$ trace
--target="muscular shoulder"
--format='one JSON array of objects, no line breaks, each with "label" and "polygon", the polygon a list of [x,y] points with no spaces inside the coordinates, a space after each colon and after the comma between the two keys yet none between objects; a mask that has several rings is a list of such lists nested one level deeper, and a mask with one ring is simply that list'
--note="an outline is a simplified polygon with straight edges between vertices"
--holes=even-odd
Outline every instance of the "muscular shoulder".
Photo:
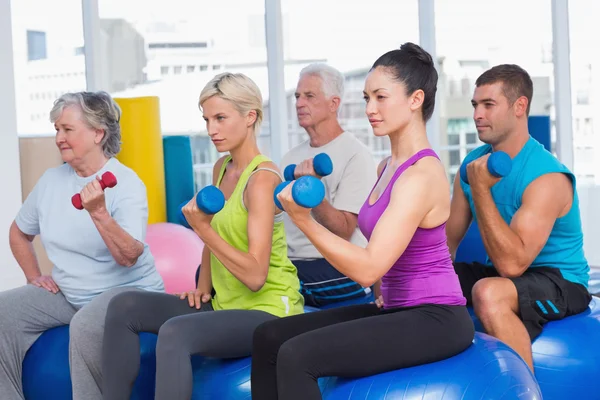
[{"label": "muscular shoulder", "polygon": [[544,174],[535,179],[528,185],[523,194],[523,203],[537,202],[543,199],[552,199],[552,202],[558,207],[570,204],[573,198],[573,184],[568,175],[558,172]]}]

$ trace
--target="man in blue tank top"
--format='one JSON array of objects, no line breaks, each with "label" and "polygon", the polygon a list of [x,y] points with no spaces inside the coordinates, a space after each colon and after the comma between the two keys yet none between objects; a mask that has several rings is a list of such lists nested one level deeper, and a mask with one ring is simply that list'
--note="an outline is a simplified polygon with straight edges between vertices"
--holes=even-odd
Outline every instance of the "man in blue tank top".
[{"label": "man in blue tank top", "polygon": [[[486,264],[455,263],[455,269],[460,279],[463,293],[488,333],[498,338],[513,348],[533,370],[531,343],[541,332],[544,323],[585,311],[591,298],[587,290],[589,267],[583,252],[583,239],[575,176],[538,142],[529,135],[527,122],[533,91],[532,80],[526,71],[515,65],[498,65],[483,73],[477,80],[473,98],[474,118],[479,138],[486,144],[470,152],[462,163],[467,163],[468,183],[463,182],[458,173],[455,180],[450,219],[446,226],[449,247],[453,257],[471,222],[477,221],[488,257]],[[496,178],[488,172],[487,160],[493,151],[505,151],[512,159],[512,171],[504,178]]]}]

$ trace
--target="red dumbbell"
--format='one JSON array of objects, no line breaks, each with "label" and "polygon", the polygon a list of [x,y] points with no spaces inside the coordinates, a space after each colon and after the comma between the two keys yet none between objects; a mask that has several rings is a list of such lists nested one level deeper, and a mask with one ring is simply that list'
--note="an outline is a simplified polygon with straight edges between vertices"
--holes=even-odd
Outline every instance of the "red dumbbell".
[{"label": "red dumbbell", "polygon": [[[101,186],[102,190],[116,186],[117,180],[115,176],[110,172],[105,172],[102,176],[101,180],[99,182]],[[79,193],[72,196],[72,203],[75,208],[82,211],[83,207],[81,197]]]}]

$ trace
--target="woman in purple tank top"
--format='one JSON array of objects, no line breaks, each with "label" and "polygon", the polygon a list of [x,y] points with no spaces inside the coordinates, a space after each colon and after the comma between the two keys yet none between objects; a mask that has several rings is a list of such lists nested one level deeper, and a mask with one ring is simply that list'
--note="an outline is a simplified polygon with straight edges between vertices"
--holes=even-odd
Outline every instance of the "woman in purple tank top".
[{"label": "woman in purple tank top", "polygon": [[430,55],[417,45],[408,42],[398,49],[386,53],[375,62],[366,79],[364,93],[367,115],[376,136],[389,136],[392,155],[381,162],[378,173],[379,178],[358,216],[359,227],[369,241],[366,248],[361,248],[333,234],[313,219],[309,210],[296,205],[291,197],[290,184],[278,197],[290,218],[316,247],[327,261],[343,274],[364,287],[374,286],[377,299],[376,303],[337,308],[270,321],[259,326],[254,335],[252,371],[252,394],[255,399],[309,400],[322,398],[316,379],[323,376],[360,377],[441,360],[459,354],[472,343],[474,328],[466,308],[458,278],[454,271],[446,241],[445,224],[450,214],[450,188],[443,166],[429,144],[426,133],[426,122],[433,113],[438,75]]}]

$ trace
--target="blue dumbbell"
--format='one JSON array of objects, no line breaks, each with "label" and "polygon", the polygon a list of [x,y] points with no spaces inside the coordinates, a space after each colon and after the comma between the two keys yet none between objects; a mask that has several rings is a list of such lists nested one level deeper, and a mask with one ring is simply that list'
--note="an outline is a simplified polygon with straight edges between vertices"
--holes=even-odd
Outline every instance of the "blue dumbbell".
[{"label": "blue dumbbell", "polygon": [[[328,176],[333,171],[333,166],[331,158],[325,153],[318,153],[313,159],[313,167],[317,175],[321,177]],[[289,164],[284,170],[284,177],[286,181],[292,181],[295,179],[294,172],[297,164]]]},{"label": "blue dumbbell", "polygon": [[[487,166],[490,174],[496,177],[504,177],[508,175],[511,171],[512,167],[512,161],[510,157],[507,153],[501,151],[497,151],[492,153],[488,159]],[[468,184],[467,167],[468,163],[463,163],[460,168],[460,176],[462,181]]]},{"label": "blue dumbbell", "polygon": [[[325,188],[323,183],[319,179],[312,176],[304,176],[293,182],[292,193],[292,196],[295,202],[299,205],[306,208],[313,208],[319,205],[323,201],[325,194]],[[276,196],[288,185],[292,183],[291,181],[284,181],[277,186],[274,192],[274,202],[279,209],[283,210],[283,208]]]},{"label": "blue dumbbell", "polygon": [[[224,207],[225,201],[224,194],[215,186],[211,185],[205,187],[201,190],[200,190],[196,196],[196,203],[198,208],[204,213],[208,215],[212,215],[217,213]],[[183,202],[179,208],[179,215],[181,223],[190,230],[191,228],[183,214],[182,209],[188,202]]]}]

